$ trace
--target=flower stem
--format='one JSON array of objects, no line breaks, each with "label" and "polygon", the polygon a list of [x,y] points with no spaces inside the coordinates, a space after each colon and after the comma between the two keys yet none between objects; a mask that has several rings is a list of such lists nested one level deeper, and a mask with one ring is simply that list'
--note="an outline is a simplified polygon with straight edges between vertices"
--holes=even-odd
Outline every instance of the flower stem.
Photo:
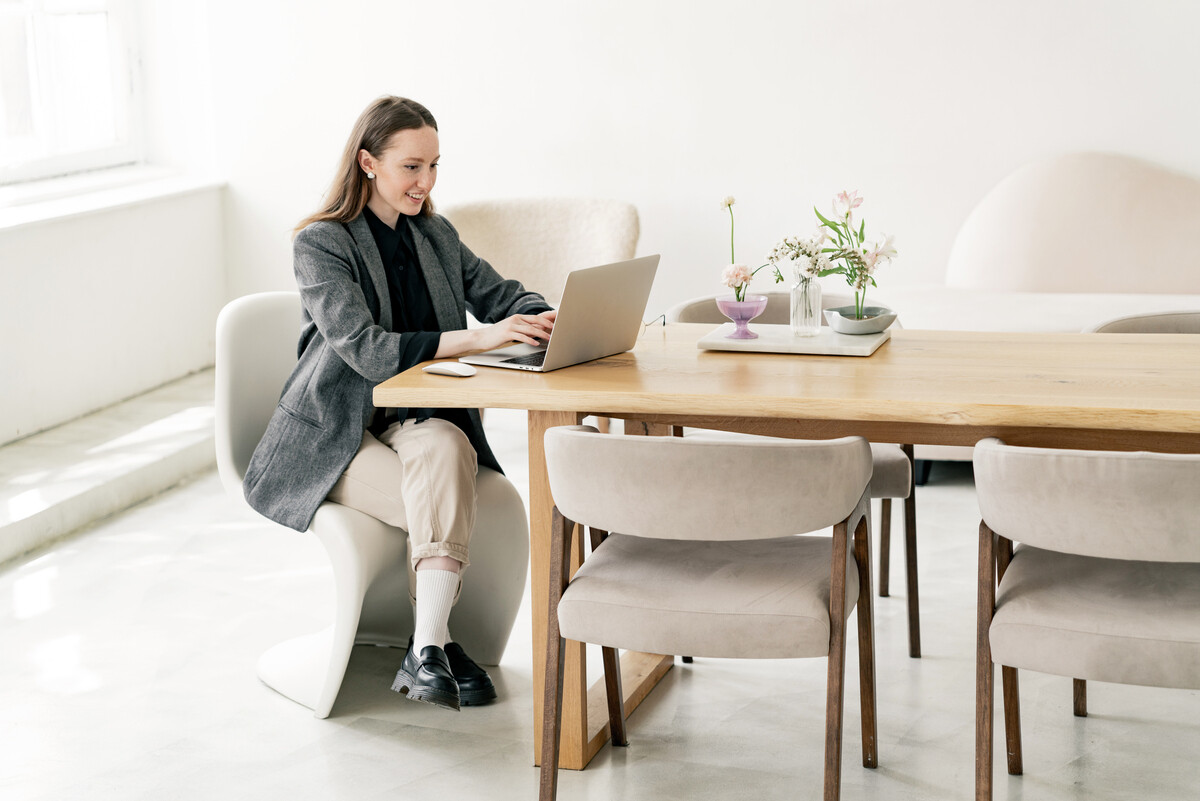
[{"label": "flower stem", "polygon": [[730,264],[736,263],[734,252],[734,215],[732,209],[732,205],[727,206],[731,220],[730,243],[731,255]]}]

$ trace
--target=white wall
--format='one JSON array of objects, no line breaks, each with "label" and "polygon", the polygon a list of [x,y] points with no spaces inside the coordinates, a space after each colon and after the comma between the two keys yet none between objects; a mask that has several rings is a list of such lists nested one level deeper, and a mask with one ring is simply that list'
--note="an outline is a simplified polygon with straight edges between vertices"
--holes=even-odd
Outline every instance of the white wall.
[{"label": "white wall", "polygon": [[65,197],[0,210],[0,444],[37,432],[160,385],[213,364],[215,316],[227,294],[223,262],[222,189],[211,178],[215,148],[208,63],[210,49],[203,9],[169,0],[143,0],[139,21],[143,44],[139,76],[146,109],[145,153],[160,175],[173,169],[179,173],[149,183],[102,191],[89,197]]},{"label": "white wall", "polygon": [[879,276],[882,287],[940,279],[955,230],[978,199],[1002,176],[1031,159],[1080,149],[1119,150],[1200,176],[1200,122],[1195,89],[1200,59],[1192,37],[1200,27],[1200,4],[1177,0],[1018,0],[1001,4],[947,0],[880,2],[557,2],[245,2],[217,0],[211,3],[217,151],[229,179],[226,253],[232,294],[290,285],[290,227],[318,204],[353,119],[366,103],[384,92],[410,96],[429,106],[441,124],[443,163],[435,199],[445,203],[495,196],[594,195],[629,199],[642,216],[641,251],[664,254],[651,310],[718,287],[715,279],[728,257],[728,221],[718,206],[723,196],[737,196],[739,259],[758,264],[777,238],[813,228],[811,208],[844,187],[861,191],[869,230],[896,233],[901,258]]},{"label": "white wall", "polygon": [[[607,196],[631,200],[642,213],[641,252],[664,254],[649,314],[691,295],[718,290],[717,275],[727,260],[728,221],[718,204],[727,194],[737,196],[739,257],[753,265],[782,235],[812,230],[811,208],[842,188],[859,189],[870,230],[895,233],[902,257],[879,276],[883,287],[940,279],[955,230],[978,199],[1000,178],[1028,160],[1081,149],[1117,150],[1200,176],[1200,113],[1196,99],[1200,5],[1186,0],[1016,0],[1000,5],[954,0],[820,3],[617,0],[591,3],[397,0],[211,0],[207,5],[145,0],[142,17],[149,154],[154,162],[228,180],[224,198],[218,189],[0,233],[0,442],[49,426],[212,363],[212,319],[223,300],[255,290],[291,287],[290,228],[318,205],[352,121],[371,98],[390,92],[414,97],[432,108],[442,127],[443,169],[435,199],[444,203],[499,196]],[[63,394],[59,384],[68,374],[79,391]]]},{"label": "white wall", "polygon": [[132,396],[213,363],[215,316],[222,300],[223,282],[214,280],[221,257],[219,188],[209,187],[102,211],[0,231],[0,277],[4,282],[0,301],[0,445]]}]

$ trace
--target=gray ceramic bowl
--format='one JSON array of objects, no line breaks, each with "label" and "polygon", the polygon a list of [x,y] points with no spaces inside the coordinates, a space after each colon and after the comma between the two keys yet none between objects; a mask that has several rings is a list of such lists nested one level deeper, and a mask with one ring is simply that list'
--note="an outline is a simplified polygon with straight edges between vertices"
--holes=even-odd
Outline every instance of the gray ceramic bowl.
[{"label": "gray ceramic bowl", "polygon": [[855,307],[851,305],[825,309],[824,313],[828,323],[833,330],[839,333],[857,335],[878,333],[886,329],[895,321],[897,314],[893,311],[885,307],[867,306],[863,308],[864,319],[855,319]]}]

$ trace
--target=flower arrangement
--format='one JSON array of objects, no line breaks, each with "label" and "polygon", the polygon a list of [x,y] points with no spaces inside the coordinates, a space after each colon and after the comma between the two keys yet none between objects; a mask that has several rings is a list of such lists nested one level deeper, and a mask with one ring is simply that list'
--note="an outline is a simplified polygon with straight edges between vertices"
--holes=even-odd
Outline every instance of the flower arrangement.
[{"label": "flower arrangement", "polygon": [[734,216],[732,208],[736,201],[734,197],[728,196],[722,201],[721,208],[728,210],[730,218],[730,263],[722,272],[722,283],[734,290],[735,301],[741,302],[745,300],[746,290],[754,275],[767,265],[762,265],[752,270],[747,265],[736,262],[734,243]]},{"label": "flower arrangement", "polygon": [[884,235],[882,239],[872,243],[865,242],[865,220],[855,222],[854,212],[864,201],[856,192],[843,191],[834,197],[832,219],[824,217],[814,206],[814,211],[823,229],[828,229],[831,240],[836,243],[822,249],[832,266],[819,275],[841,274],[854,290],[856,318],[862,320],[867,286],[877,286],[874,276],[876,269],[889,261],[897,255],[892,236]]},{"label": "flower arrangement", "polygon": [[784,237],[769,254],[767,263],[752,270],[746,265],[735,262],[733,196],[723,199],[722,208],[727,209],[730,217],[730,265],[722,272],[722,283],[734,290],[735,300],[744,301],[746,289],[755,274],[769,265],[774,267],[774,278],[777,283],[785,280],[783,269],[787,265],[812,279],[834,274],[844,275],[848,285],[854,289],[856,319],[863,319],[867,286],[877,286],[874,276],[875,270],[897,256],[892,235],[883,235],[880,240],[868,243],[865,236],[865,220],[855,220],[854,211],[864,202],[857,192],[842,191],[834,197],[832,217],[827,217],[814,207],[814,212],[820,223],[815,233],[808,238]]}]

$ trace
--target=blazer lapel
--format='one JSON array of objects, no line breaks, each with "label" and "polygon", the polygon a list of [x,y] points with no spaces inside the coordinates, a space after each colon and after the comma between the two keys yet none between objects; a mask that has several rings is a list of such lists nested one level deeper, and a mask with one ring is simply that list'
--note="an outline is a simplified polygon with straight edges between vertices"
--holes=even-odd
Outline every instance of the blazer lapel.
[{"label": "blazer lapel", "polygon": [[443,269],[437,251],[412,218],[409,219],[419,263],[429,291],[435,314],[442,331],[456,330],[464,327],[462,308]]},{"label": "blazer lapel", "polygon": [[365,261],[368,277],[372,283],[380,311],[379,325],[386,330],[392,330],[392,312],[390,295],[386,275],[376,243],[364,215],[361,214],[348,224],[348,229]]}]

